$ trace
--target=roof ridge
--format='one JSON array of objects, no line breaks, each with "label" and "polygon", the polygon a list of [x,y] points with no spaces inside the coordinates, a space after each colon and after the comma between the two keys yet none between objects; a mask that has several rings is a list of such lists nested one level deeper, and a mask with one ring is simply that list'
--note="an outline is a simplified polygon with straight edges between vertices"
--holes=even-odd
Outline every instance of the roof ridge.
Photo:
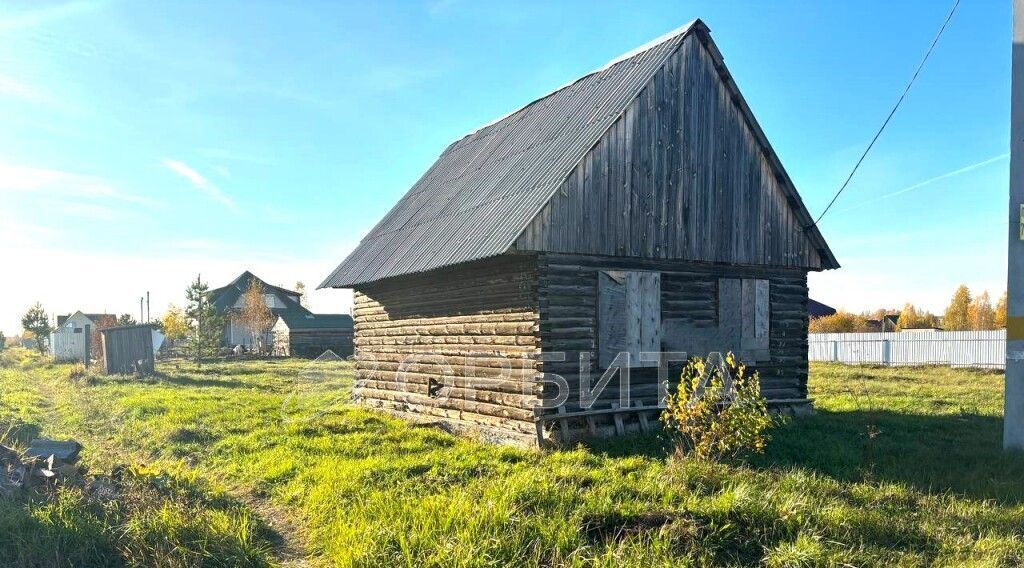
[{"label": "roof ridge", "polygon": [[614,58],[603,65],[589,72],[583,74],[568,82],[525,104],[478,127],[453,141],[453,145],[481,131],[497,124],[515,115],[529,107],[544,100],[592,75],[603,72],[616,65],[626,61],[690,31],[694,27],[707,27],[699,18],[693,20]]}]

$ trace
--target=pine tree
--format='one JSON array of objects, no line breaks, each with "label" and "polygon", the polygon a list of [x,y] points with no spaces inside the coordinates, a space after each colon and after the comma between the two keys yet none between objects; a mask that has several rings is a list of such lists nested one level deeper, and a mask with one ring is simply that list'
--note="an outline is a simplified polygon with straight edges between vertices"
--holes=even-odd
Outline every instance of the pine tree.
[{"label": "pine tree", "polygon": [[117,317],[116,324],[118,326],[128,326],[137,325],[138,323],[131,314],[125,313]]},{"label": "pine tree", "polygon": [[996,329],[1002,329],[1006,328],[1007,306],[1007,292],[1004,291],[1003,295],[998,300],[994,310],[993,323]]},{"label": "pine tree", "polygon": [[41,303],[37,302],[23,315],[21,322],[23,329],[33,335],[36,341],[36,346],[40,353],[46,352],[51,330],[49,323],[49,319]]},{"label": "pine tree", "polygon": [[185,353],[199,363],[205,358],[216,355],[223,335],[224,322],[207,298],[208,286],[197,276],[196,280],[188,286],[185,293],[187,302],[185,314],[189,330]]},{"label": "pine tree", "polygon": [[945,312],[943,322],[943,328],[948,331],[959,331],[968,330],[972,328],[971,315],[971,306],[972,300],[970,292],[967,286],[962,284],[958,287],[953,296],[950,303]]},{"label": "pine tree", "polygon": [[971,304],[970,315],[972,329],[977,330],[990,330],[995,329],[995,322],[994,313],[988,292],[986,291],[978,295]]}]

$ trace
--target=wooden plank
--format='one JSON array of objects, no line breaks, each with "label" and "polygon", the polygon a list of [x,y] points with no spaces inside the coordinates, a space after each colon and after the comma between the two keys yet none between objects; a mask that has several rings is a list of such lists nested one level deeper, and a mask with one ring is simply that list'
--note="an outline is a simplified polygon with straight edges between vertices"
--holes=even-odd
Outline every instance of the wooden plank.
[{"label": "wooden plank", "polygon": [[[642,338],[643,318],[643,313],[641,281],[641,272],[631,271],[626,273],[625,299],[626,303],[626,338],[625,342],[626,348],[632,359],[637,359],[639,353],[643,348]],[[635,365],[636,361],[630,364]]]},{"label": "wooden plank", "polygon": [[[616,432],[619,436],[624,435],[625,431],[623,419],[620,412],[615,412],[613,416]],[[620,410],[620,406],[618,402],[611,402],[611,409],[614,411]]]},{"label": "wooden plank", "polygon": [[647,414],[644,410],[640,410],[644,408],[642,401],[637,400],[633,402],[633,406],[638,409],[637,415],[641,426],[641,431],[644,433],[650,433],[650,426],[648,420]]},{"label": "wooden plank", "polygon": [[629,347],[627,337],[629,326],[627,320],[626,293],[626,274],[621,272],[605,271],[598,274],[599,283],[598,288],[599,305],[598,314],[598,328],[599,367],[607,368],[619,352],[626,351]]},{"label": "wooden plank", "polygon": [[[563,442],[567,442],[570,440],[570,436],[568,423],[568,419],[562,418],[559,421],[559,431],[560,437]],[[566,410],[564,406],[558,406],[556,411],[558,415],[562,415],[566,414]]]},{"label": "wooden plank", "polygon": [[[657,272],[640,272],[639,277],[639,299],[641,316],[640,325],[640,347],[639,352],[656,353],[661,352],[661,274]],[[637,364],[644,364],[638,360]]]},{"label": "wooden plank", "polygon": [[719,328],[723,336],[741,338],[743,326],[742,313],[742,285],[740,279],[732,278],[723,278],[718,280],[718,295],[719,303],[718,310]]},{"label": "wooden plank", "polygon": [[755,349],[759,350],[768,348],[769,326],[769,281],[762,279],[742,279],[742,345],[744,349]]},{"label": "wooden plank", "polygon": [[767,340],[769,336],[770,324],[770,281],[765,279],[757,279],[755,293],[755,338],[760,341],[764,340],[764,348],[767,348]]}]

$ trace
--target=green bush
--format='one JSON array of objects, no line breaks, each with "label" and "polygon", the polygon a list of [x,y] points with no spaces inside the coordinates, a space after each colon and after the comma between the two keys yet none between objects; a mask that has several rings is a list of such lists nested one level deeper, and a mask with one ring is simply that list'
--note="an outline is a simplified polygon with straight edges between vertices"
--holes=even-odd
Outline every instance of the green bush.
[{"label": "green bush", "polygon": [[737,457],[749,453],[762,453],[769,438],[767,431],[775,423],[767,409],[767,402],[760,392],[759,376],[756,372],[748,374],[745,366],[730,352],[725,358],[713,353],[706,361],[695,358],[690,359],[681,374],[679,386],[675,393],[669,395],[661,419],[665,426],[665,431],[672,440],[677,455],[715,461]]}]

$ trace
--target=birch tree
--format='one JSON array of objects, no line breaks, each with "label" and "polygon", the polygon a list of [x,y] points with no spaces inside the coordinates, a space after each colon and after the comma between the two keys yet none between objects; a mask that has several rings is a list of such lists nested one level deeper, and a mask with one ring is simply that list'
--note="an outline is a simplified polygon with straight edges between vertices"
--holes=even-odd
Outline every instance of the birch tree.
[{"label": "birch tree", "polygon": [[948,331],[959,331],[970,330],[972,326],[971,317],[971,308],[972,300],[970,292],[966,285],[960,285],[955,292],[948,307],[945,312],[943,322],[943,328]]},{"label": "birch tree", "polygon": [[251,334],[253,342],[259,352],[264,352],[264,337],[274,324],[277,319],[267,306],[262,283],[255,279],[250,282],[248,289],[243,293],[241,309],[237,317],[241,326]]},{"label": "birch tree", "polygon": [[1007,293],[1005,290],[1004,292],[997,302],[994,312],[994,324],[996,329],[1002,329],[1006,328],[1007,310]]}]

